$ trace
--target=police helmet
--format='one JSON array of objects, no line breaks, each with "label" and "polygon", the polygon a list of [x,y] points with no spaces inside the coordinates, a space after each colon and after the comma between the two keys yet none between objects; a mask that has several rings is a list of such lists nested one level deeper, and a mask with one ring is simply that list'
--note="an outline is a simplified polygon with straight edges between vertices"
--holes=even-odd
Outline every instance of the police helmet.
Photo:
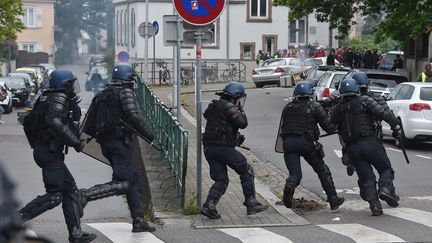
[{"label": "police helmet", "polygon": [[133,68],[130,64],[122,63],[118,63],[114,68],[112,74],[112,79],[115,80],[129,81],[133,81],[135,76],[136,76],[135,70]]},{"label": "police helmet", "polygon": [[339,92],[341,96],[349,96],[358,95],[359,91],[359,87],[356,80],[351,78],[347,78],[343,80],[340,82]]},{"label": "police helmet", "polygon": [[50,74],[49,83],[50,89],[58,89],[71,90],[74,86],[74,85],[76,78],[71,71],[64,69],[56,69]]},{"label": "police helmet", "polygon": [[362,71],[356,71],[352,76],[352,77],[357,83],[360,88],[363,88],[368,87],[369,83],[368,81],[368,77],[366,73]]},{"label": "police helmet", "polygon": [[231,81],[225,86],[222,93],[226,95],[228,95],[237,99],[241,98],[246,96],[244,86],[238,83],[239,82]]},{"label": "police helmet", "polygon": [[309,97],[313,95],[313,86],[312,82],[308,81],[300,81],[302,82],[298,82],[295,88],[293,95],[296,97]]}]

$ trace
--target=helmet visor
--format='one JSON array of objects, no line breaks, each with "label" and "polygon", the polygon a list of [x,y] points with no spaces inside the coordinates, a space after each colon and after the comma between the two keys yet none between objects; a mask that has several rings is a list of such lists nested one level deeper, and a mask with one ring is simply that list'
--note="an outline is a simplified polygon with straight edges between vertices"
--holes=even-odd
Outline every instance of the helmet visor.
[{"label": "helmet visor", "polygon": [[78,79],[75,79],[73,82],[73,90],[75,94],[77,94],[81,92],[80,84],[79,83]]}]

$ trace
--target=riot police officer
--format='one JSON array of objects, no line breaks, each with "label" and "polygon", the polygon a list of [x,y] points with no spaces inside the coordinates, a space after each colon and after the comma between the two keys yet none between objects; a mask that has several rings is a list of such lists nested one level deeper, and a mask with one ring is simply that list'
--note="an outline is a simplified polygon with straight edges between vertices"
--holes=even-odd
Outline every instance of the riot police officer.
[{"label": "riot police officer", "polygon": [[[360,96],[357,81],[348,77],[341,82],[339,91],[343,99],[334,109],[331,116],[331,121],[337,125],[338,133],[342,136],[343,140],[346,144],[346,149],[350,159],[356,169],[359,178],[358,182],[360,189],[360,195],[362,199],[369,202],[371,211],[373,216],[378,216],[383,214],[382,206],[378,198],[384,200],[390,207],[398,207],[399,196],[396,195],[393,183],[394,177],[394,173],[382,143],[377,139],[374,121],[375,117],[383,120],[390,124],[394,137],[399,137],[400,123],[390,111],[385,109],[381,106],[372,98],[366,95]],[[376,178],[372,166],[379,172],[378,192],[376,186]]]},{"label": "riot police officer", "polygon": [[113,169],[112,181],[87,189],[81,190],[84,200],[82,204],[85,206],[87,202],[112,196],[126,194],[128,204],[133,222],[133,227],[132,232],[152,232],[156,229],[149,225],[144,219],[144,212],[141,204],[142,194],[139,177],[137,169],[132,162],[132,148],[131,144],[132,136],[132,132],[127,126],[134,128],[139,133],[150,141],[154,139],[153,133],[140,113],[137,105],[133,88],[135,80],[136,74],[131,65],[127,64],[117,64],[113,70],[111,83],[100,93],[95,96],[89,109],[86,122],[84,126],[83,131],[95,138],[101,146],[103,155],[109,160]]},{"label": "riot police officer", "polygon": [[25,132],[30,144],[33,149],[33,155],[36,163],[42,170],[43,180],[46,190],[46,194],[39,196],[30,202],[18,212],[23,221],[32,219],[46,211],[53,208],[62,203],[63,212],[69,233],[69,242],[90,242],[96,238],[96,234],[91,234],[81,231],[80,218],[84,215],[79,205],[80,197],[75,181],[64,162],[64,154],[68,146],[74,147],[77,152],[81,151],[84,146],[84,142],[79,139],[77,127],[81,116],[81,111],[78,105],[80,98],[76,95],[74,87],[76,78],[71,71],[64,69],[57,69],[51,73],[49,81],[50,88],[42,93],[36,102],[32,112],[26,117],[23,123]]},{"label": "riot police officer", "polygon": [[204,151],[205,157],[210,167],[210,176],[214,182],[209,191],[207,199],[202,208],[201,213],[211,219],[218,219],[221,217],[216,209],[216,205],[228,187],[229,180],[227,172],[227,166],[233,169],[240,177],[243,192],[245,199],[244,204],[247,209],[247,215],[252,215],[268,209],[268,205],[263,205],[257,201],[255,197],[254,176],[253,168],[247,163],[247,159],[238,151],[234,147],[241,144],[243,139],[237,130],[246,128],[248,124],[247,117],[243,110],[244,102],[246,96],[244,88],[242,85],[236,82],[231,82],[224,87],[223,91],[216,93],[221,98],[217,100],[212,100],[205,112],[204,116],[207,121],[203,138]]},{"label": "riot police officer", "polygon": [[307,81],[297,82],[294,92],[295,99],[284,107],[281,117],[280,136],[283,140],[284,160],[290,175],[286,180],[283,198],[284,205],[288,208],[292,208],[292,201],[295,189],[300,184],[302,177],[300,158],[301,155],[317,174],[323,188],[327,195],[327,201],[329,202],[331,210],[335,210],[344,202],[344,198],[337,195],[330,170],[323,160],[324,156],[322,145],[318,143],[319,133],[318,123],[328,133],[334,133],[335,127],[331,124],[326,112],[320,103],[312,101],[313,89],[313,84]]}]

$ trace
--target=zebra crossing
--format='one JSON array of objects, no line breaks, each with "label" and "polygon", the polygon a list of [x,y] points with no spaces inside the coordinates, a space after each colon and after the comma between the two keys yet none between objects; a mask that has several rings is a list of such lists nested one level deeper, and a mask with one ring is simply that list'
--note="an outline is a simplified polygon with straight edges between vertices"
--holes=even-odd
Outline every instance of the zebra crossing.
[{"label": "zebra crossing", "polygon": [[[370,243],[377,242],[412,242],[400,235],[395,235],[398,231],[392,233],[386,232],[382,230],[376,229],[371,226],[358,223],[333,223],[331,224],[319,224],[315,226],[326,231],[340,235],[347,242],[366,242]],[[90,223],[88,225],[98,231],[114,243],[155,243],[174,242],[172,241],[164,241],[163,233],[157,236],[158,230],[154,234],[146,232],[142,233],[136,233],[132,234],[130,231],[132,227],[130,223],[122,223],[114,222],[112,223]],[[225,241],[228,242],[263,243],[261,242],[278,243],[291,243],[302,242],[297,239],[290,239],[290,234],[282,235],[278,233],[272,232],[272,228],[264,228],[254,227],[252,228],[226,228],[216,229],[216,231],[224,233],[227,237],[232,237],[232,241]],[[432,232],[432,213],[426,211],[410,208],[389,208],[385,210],[385,215],[408,221],[426,226],[430,228],[430,232]],[[179,239],[178,242],[184,242]]]}]

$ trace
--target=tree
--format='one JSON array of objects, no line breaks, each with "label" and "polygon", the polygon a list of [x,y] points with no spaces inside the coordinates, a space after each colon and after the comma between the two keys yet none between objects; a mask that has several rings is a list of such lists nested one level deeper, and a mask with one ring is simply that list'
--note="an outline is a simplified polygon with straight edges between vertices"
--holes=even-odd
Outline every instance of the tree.
[{"label": "tree", "polygon": [[331,28],[337,28],[341,36],[347,35],[351,25],[353,24],[352,20],[355,13],[360,13],[364,16],[369,15],[376,15],[385,14],[384,20],[378,24],[375,34],[378,39],[390,37],[396,40],[406,41],[407,37],[415,39],[427,28],[432,26],[432,0],[395,0],[391,1],[375,0],[354,0],[350,1],[342,0],[274,0],[273,5],[278,6],[286,6],[290,8],[290,19],[298,19],[314,12],[319,22],[329,22]]},{"label": "tree", "polygon": [[19,16],[23,15],[22,2],[21,0],[1,0],[0,3],[0,42],[11,39],[16,39],[16,33],[24,29],[24,25],[21,20]]}]

